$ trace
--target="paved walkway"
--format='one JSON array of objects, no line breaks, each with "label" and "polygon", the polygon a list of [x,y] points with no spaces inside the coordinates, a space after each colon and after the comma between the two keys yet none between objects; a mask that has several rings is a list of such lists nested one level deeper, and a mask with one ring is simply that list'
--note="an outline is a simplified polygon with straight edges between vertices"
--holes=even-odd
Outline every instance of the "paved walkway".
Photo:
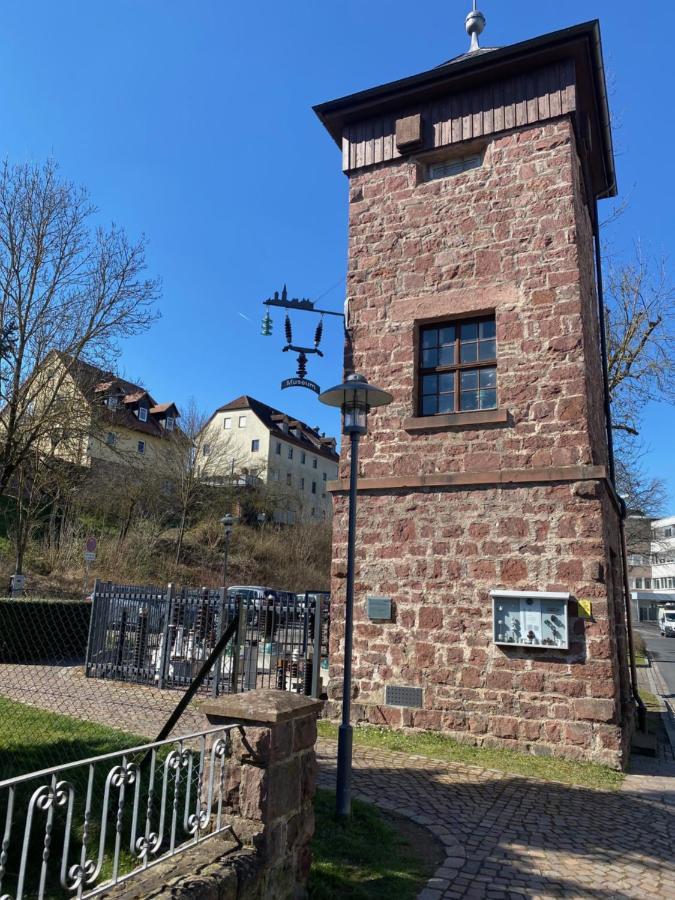
[{"label": "paved walkway", "polygon": [[[628,777],[623,792],[606,792],[540,781],[483,769],[382,750],[354,748],[354,795],[405,816],[428,828],[445,848],[446,859],[420,895],[420,900],[448,898],[592,898],[599,900],[642,900],[646,898],[675,899],[675,765],[660,762],[654,776],[643,773]],[[334,785],[336,742],[321,740],[319,746],[322,786]],[[643,779],[654,777],[659,786],[654,790],[643,791]]]}]

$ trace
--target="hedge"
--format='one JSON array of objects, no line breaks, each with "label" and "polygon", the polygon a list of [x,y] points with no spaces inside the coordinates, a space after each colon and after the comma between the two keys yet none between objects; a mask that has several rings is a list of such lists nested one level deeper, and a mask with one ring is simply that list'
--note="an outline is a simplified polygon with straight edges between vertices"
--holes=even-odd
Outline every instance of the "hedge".
[{"label": "hedge", "polygon": [[82,662],[85,657],[92,604],[87,601],[74,601],[28,598],[0,599],[0,663],[73,662]]}]

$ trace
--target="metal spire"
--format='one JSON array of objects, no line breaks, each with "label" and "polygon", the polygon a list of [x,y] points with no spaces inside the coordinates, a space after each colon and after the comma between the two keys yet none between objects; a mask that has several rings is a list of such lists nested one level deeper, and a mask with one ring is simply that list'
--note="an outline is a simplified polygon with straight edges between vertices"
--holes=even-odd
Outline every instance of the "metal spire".
[{"label": "metal spire", "polygon": [[473,0],[473,10],[467,15],[465,23],[466,32],[471,37],[471,42],[469,52],[472,53],[480,50],[479,40],[479,36],[484,30],[486,23],[486,19],[483,13],[477,10],[476,5],[476,0]]}]

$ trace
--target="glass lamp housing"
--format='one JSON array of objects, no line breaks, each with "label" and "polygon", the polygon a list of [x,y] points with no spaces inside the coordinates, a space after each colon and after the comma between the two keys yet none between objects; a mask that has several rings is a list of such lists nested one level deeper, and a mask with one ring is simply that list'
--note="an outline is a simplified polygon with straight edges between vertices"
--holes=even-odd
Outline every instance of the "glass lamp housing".
[{"label": "glass lamp housing", "polygon": [[340,408],[343,414],[343,434],[365,434],[367,430],[367,416],[371,408],[389,404],[393,399],[390,394],[368,383],[364,376],[355,373],[348,376],[345,382],[324,392],[320,396],[320,401],[326,405]]}]

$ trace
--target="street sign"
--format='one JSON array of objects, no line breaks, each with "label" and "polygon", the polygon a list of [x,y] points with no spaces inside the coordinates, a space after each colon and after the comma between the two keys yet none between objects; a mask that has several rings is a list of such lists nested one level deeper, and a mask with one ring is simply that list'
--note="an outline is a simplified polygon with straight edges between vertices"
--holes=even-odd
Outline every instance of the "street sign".
[{"label": "street sign", "polygon": [[85,550],[84,555],[84,560],[87,562],[91,562],[95,561],[96,557],[96,553],[92,551]]},{"label": "street sign", "polygon": [[320,386],[308,379],[304,378],[296,378],[288,378],[281,382],[281,389],[283,390],[292,387],[299,387],[308,389],[318,394],[320,393]]},{"label": "street sign", "polygon": [[95,537],[89,537],[86,541],[85,550],[91,553],[95,553],[97,546],[97,541]]}]

